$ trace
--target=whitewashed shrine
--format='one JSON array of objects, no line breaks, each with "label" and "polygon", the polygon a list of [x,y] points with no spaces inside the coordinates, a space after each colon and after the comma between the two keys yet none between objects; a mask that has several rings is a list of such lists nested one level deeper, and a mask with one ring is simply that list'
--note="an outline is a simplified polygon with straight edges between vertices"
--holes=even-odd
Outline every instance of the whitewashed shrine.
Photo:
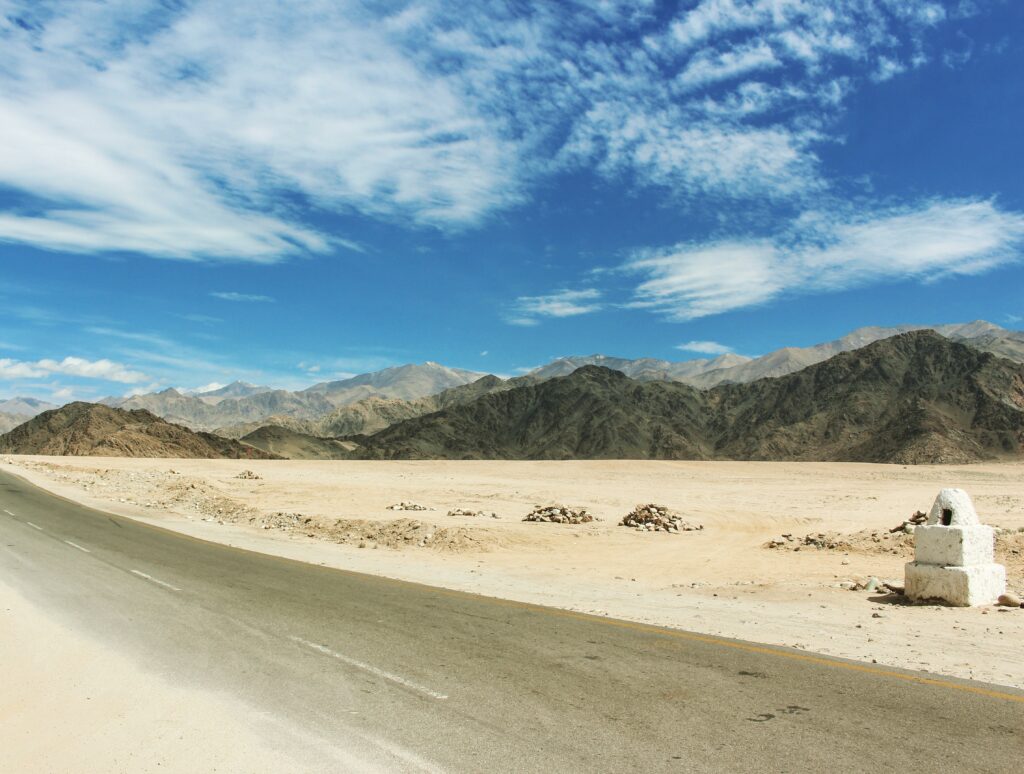
[{"label": "whitewashed shrine", "polygon": [[961,489],[943,489],[934,502],[926,522],[915,529],[915,561],[905,565],[905,595],[914,600],[941,599],[959,607],[994,603],[1005,591],[1006,575],[1004,566],[994,563],[994,532],[993,527],[981,524],[969,495]]}]

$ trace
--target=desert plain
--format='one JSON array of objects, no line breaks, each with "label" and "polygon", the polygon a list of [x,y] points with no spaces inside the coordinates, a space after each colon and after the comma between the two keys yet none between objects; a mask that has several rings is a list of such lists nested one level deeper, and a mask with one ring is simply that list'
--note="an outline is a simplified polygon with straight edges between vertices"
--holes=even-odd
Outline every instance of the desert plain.
[{"label": "desert plain", "polygon": [[[57,494],[87,505],[208,540],[292,559],[506,599],[822,653],[847,658],[1024,688],[1024,664],[1019,648],[1024,632],[1024,610],[993,606],[970,608],[907,604],[900,595],[853,588],[874,578],[901,585],[904,563],[912,558],[912,539],[889,531],[919,510],[927,511],[940,488],[958,486],[970,492],[983,522],[1001,528],[996,559],[1007,566],[1009,590],[1024,592],[1024,462],[955,466],[915,466],[828,463],[602,461],[253,461],[7,456],[2,468]],[[663,504],[704,529],[683,533],[644,532],[618,525],[622,517],[640,503]],[[596,519],[583,525],[523,522],[534,505],[584,506]],[[397,511],[390,508],[405,501],[430,510]],[[479,515],[448,515],[454,509],[485,512]]]}]

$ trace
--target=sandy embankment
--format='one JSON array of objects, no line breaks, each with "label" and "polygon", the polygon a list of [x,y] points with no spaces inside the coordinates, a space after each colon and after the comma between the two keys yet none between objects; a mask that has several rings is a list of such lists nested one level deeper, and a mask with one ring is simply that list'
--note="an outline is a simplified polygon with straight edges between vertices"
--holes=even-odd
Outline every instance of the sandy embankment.
[{"label": "sandy embankment", "polygon": [[[940,487],[961,486],[971,493],[985,522],[1012,529],[1024,528],[1024,463],[933,467],[800,463],[546,462],[299,462],[10,457],[4,468],[66,497],[206,539],[316,563],[494,596],[803,649],[885,664],[1024,687],[1024,663],[1018,648],[1024,634],[1024,610],[900,605],[894,598],[842,589],[838,584],[870,576],[901,581],[906,554],[869,542],[863,550],[768,550],[763,544],[779,535],[888,529],[931,503]],[[617,520],[639,502],[663,503],[706,525],[704,531],[678,535],[642,533],[616,526]],[[583,505],[604,521],[576,526],[521,522],[534,504]],[[1011,589],[1024,590],[1024,557],[1007,553]],[[386,508],[404,499],[435,508],[423,513],[397,513]],[[446,515],[456,507],[495,511],[500,519]],[[390,523],[402,518],[418,519],[426,525],[412,531]],[[260,478],[237,478],[247,468]]]},{"label": "sandy embankment", "polygon": [[176,685],[163,677],[144,670],[103,643],[91,639],[55,621],[10,588],[0,582],[0,663],[4,664],[0,691],[0,771],[6,772],[243,772],[275,774],[288,771],[381,770],[338,745],[331,747],[228,696]]}]

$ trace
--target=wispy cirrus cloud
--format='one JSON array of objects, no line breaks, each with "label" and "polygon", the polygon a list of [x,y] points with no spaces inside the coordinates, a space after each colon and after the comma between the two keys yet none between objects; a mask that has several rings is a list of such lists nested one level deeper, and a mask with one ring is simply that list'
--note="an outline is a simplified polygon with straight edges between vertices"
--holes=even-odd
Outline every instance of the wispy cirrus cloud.
[{"label": "wispy cirrus cloud", "polygon": [[693,340],[676,346],[676,349],[710,355],[721,355],[731,353],[734,351],[732,347],[714,341],[698,340]]},{"label": "wispy cirrus cloud", "polygon": [[591,288],[580,290],[560,290],[551,294],[536,296],[523,296],[516,299],[505,319],[509,324],[528,327],[538,325],[543,318],[563,318],[577,316],[599,311],[602,307],[600,300],[602,294],[599,290]]},{"label": "wispy cirrus cloud", "polygon": [[932,201],[915,207],[896,207],[867,213],[807,212],[784,232],[771,238],[723,240],[704,244],[686,243],[662,249],[639,251],[622,269],[642,276],[629,306],[656,311],[673,320],[682,321],[760,305],[790,294],[837,291],[877,283],[910,279],[927,281],[953,275],[978,274],[1022,259],[1024,243],[1024,214],[1004,211],[988,200]]},{"label": "wispy cirrus cloud", "polygon": [[0,182],[26,194],[19,207],[0,216],[0,239],[71,251],[125,250],[172,258],[272,261],[293,253],[326,251],[332,239],[299,222],[280,194],[298,193],[318,208],[349,209],[424,222],[469,222],[515,198],[516,180],[505,173],[510,153],[496,131],[448,80],[423,71],[401,47],[401,32],[357,2],[285,4],[263,0],[242,6],[217,0],[180,4],[158,2],[41,4],[7,0],[0,29],[4,45],[0,71]]},{"label": "wispy cirrus cloud", "polygon": [[209,293],[210,296],[223,300],[235,302],[258,303],[265,303],[274,302],[273,298],[269,296],[260,294],[252,294],[229,291],[217,291]]},{"label": "wispy cirrus cloud", "polygon": [[400,223],[463,229],[528,198],[534,181],[567,169],[588,168],[614,183],[664,187],[679,201],[704,197],[793,199],[829,187],[816,150],[834,139],[830,122],[851,90],[926,62],[925,34],[947,18],[942,5],[926,0],[703,0],[660,19],[652,2],[573,2],[514,7],[497,1],[455,6],[434,0],[374,5],[345,0],[227,2],[39,3],[32,0],[1,0],[0,5],[0,183],[19,197],[0,217],[0,240],[74,252],[129,251],[167,258],[266,262],[358,244],[310,224],[309,212],[352,212]]}]

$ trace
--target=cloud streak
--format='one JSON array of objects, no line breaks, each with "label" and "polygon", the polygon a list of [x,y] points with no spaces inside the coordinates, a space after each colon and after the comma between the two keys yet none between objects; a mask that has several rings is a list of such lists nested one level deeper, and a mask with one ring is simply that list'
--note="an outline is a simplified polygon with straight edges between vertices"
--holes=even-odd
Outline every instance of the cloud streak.
[{"label": "cloud streak", "polygon": [[209,294],[211,296],[223,300],[234,302],[257,303],[263,303],[274,302],[273,298],[267,295],[242,293],[231,291],[216,291]]},{"label": "cloud streak", "polygon": [[732,347],[713,341],[707,341],[694,340],[678,345],[677,344],[676,349],[710,355],[721,355],[731,353],[734,351]]},{"label": "cloud streak", "polygon": [[595,289],[586,289],[582,290],[561,290],[551,294],[538,296],[525,296],[517,298],[510,313],[505,318],[509,324],[527,327],[537,326],[543,318],[564,318],[587,314],[599,311],[602,307],[600,302],[601,292]]},{"label": "cloud streak", "polygon": [[51,359],[43,359],[36,361],[21,361],[10,359],[0,359],[0,378],[17,380],[31,378],[40,378],[55,374],[110,381],[127,384],[133,384],[150,380],[149,376],[141,372],[133,370],[122,364],[106,359],[91,361],[80,357],[68,356],[59,361]]},{"label": "cloud streak", "polygon": [[14,205],[0,215],[0,240],[71,252],[124,251],[174,259],[266,262],[358,244],[307,224],[320,212],[361,215],[411,225],[462,230],[527,199],[534,182],[583,167],[616,184],[664,187],[678,200],[806,197],[829,187],[817,153],[845,96],[862,83],[895,75],[924,61],[925,34],[946,19],[941,5],[924,0],[702,0],[666,19],[656,19],[653,3],[573,2],[517,7],[488,1],[455,7],[437,0],[369,5],[349,0],[227,2],[39,3],[32,0],[0,0],[0,184],[18,194]]},{"label": "cloud streak", "polygon": [[622,267],[624,271],[642,276],[629,306],[657,311],[672,320],[683,321],[761,305],[787,295],[834,291],[908,279],[931,281],[954,275],[974,275],[1021,260],[1021,249],[1024,244],[1024,214],[1002,211],[989,200],[932,201],[914,208],[897,208],[856,215],[816,212],[805,213],[791,228],[771,239],[735,239],[702,244],[685,243],[663,249],[640,251]]}]

